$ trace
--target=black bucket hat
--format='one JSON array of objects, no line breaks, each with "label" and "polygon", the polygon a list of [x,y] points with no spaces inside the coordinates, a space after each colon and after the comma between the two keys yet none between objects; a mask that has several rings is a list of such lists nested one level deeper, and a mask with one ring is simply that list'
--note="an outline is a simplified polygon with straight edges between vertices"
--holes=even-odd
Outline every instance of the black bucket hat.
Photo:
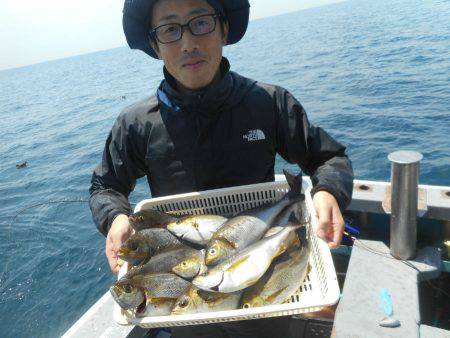
[{"label": "black bucket hat", "polygon": [[[125,0],[123,12],[123,27],[128,45],[133,49],[139,49],[143,51],[154,58],[158,58],[150,43],[150,12],[154,4],[158,0]],[[248,0],[205,0],[220,14],[224,15],[229,24],[228,45],[238,42],[244,35],[247,29],[249,18],[249,11],[250,5]],[[223,10],[223,13],[219,13]]]}]

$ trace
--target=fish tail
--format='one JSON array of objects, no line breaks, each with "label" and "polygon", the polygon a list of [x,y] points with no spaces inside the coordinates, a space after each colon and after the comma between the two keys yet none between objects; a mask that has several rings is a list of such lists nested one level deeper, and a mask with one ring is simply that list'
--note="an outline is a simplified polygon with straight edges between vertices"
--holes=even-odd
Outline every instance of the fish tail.
[{"label": "fish tail", "polygon": [[300,243],[302,246],[306,246],[308,242],[307,239],[307,231],[306,226],[302,225],[300,227],[296,229],[296,232],[299,239]]},{"label": "fish tail", "polygon": [[305,246],[307,243],[307,232],[306,223],[304,222],[299,221],[299,220],[294,212],[292,212],[289,218],[289,226],[291,226],[296,233],[298,237],[299,241],[302,246]]},{"label": "fish tail", "polygon": [[290,188],[290,190],[286,195],[289,200],[304,200],[304,195],[302,192],[302,172],[301,172],[297,175],[295,175],[284,169],[283,168],[283,172],[285,176],[287,182]]},{"label": "fish tail", "polygon": [[306,229],[306,223],[299,220],[299,219],[294,211],[293,212],[292,211],[288,220],[288,225],[299,231],[299,229]]}]

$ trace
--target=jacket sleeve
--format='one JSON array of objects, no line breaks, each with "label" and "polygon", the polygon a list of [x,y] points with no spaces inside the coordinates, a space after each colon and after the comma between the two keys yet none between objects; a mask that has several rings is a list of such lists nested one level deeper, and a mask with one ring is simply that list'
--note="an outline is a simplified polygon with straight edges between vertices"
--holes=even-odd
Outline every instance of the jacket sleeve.
[{"label": "jacket sleeve", "polygon": [[322,129],[309,123],[306,113],[300,103],[287,91],[278,87],[276,94],[276,102],[278,113],[277,144],[277,151],[288,163],[297,163],[304,173],[310,176],[313,184],[312,194],[323,190],[332,194],[336,199],[341,210],[344,210],[351,202],[353,188],[353,171],[351,163],[345,152],[346,148],[335,140]]},{"label": "jacket sleeve", "polygon": [[94,221],[100,232],[106,236],[115,217],[119,214],[131,214],[131,209],[128,197],[135,187],[137,179],[145,175],[145,153],[143,149],[144,145],[139,140],[136,124],[127,122],[126,116],[122,113],[115,123],[107,139],[103,154],[102,162],[96,167],[92,176],[90,190],[90,207]]}]

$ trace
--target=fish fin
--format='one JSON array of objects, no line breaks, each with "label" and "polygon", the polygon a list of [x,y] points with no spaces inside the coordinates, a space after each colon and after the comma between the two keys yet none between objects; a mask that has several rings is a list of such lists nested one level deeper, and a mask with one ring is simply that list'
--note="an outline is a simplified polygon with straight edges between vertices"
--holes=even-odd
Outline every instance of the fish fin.
[{"label": "fish fin", "polygon": [[[294,238],[288,243],[288,247],[286,251],[286,255],[288,257],[294,252],[298,250],[301,250],[302,246],[302,244],[297,234],[295,234]],[[281,255],[284,256],[286,256],[285,255]]]},{"label": "fish fin", "polygon": [[204,262],[201,262],[200,267],[198,274],[198,275],[203,276],[201,275],[206,275],[207,271],[208,273],[208,268]]},{"label": "fish fin", "polygon": [[146,264],[150,261],[151,257],[150,255],[149,257],[148,257],[143,258],[142,262],[137,266],[142,266]]},{"label": "fish fin", "polygon": [[288,226],[292,226],[301,238],[306,236],[306,224],[309,223],[309,219],[305,219],[304,221],[300,221],[298,215],[293,211],[290,215],[288,222]]},{"label": "fish fin", "polygon": [[129,216],[129,220],[131,224],[132,226],[134,222],[140,222],[144,220],[143,216],[138,215],[134,214],[133,214]]},{"label": "fish fin", "polygon": [[306,226],[302,226],[298,228],[297,227],[296,231],[298,238],[300,242],[301,246],[305,246],[308,244],[307,241],[307,231]]},{"label": "fish fin", "polygon": [[232,249],[236,249],[238,248],[238,244],[232,241],[225,237],[221,237],[217,239],[220,241],[222,241],[222,243],[229,247],[234,248]]},{"label": "fish fin", "polygon": [[283,227],[281,226],[271,227],[264,235],[263,238],[269,237],[274,235],[281,231],[282,229],[283,231]]},{"label": "fish fin", "polygon": [[277,249],[272,257],[272,259],[273,259],[279,256],[285,252],[287,248],[286,247],[284,244],[281,244]]},{"label": "fish fin", "polygon": [[204,290],[198,289],[197,292],[198,296],[202,298],[205,302],[210,303],[214,303],[224,297],[224,294],[219,292],[209,292]]},{"label": "fish fin", "polygon": [[287,182],[290,188],[290,190],[286,196],[291,200],[293,199],[304,200],[305,196],[302,192],[302,172],[295,176],[295,175],[291,173],[287,170],[283,169],[283,172],[285,176]]},{"label": "fish fin", "polygon": [[131,226],[135,232],[137,232],[148,229],[155,228],[164,228],[168,223],[175,222],[178,218],[174,215],[166,213],[153,209],[149,209],[145,210],[142,210],[129,216],[129,221]]},{"label": "fish fin", "polygon": [[[185,222],[187,220],[193,216],[191,215],[183,215],[181,216],[175,217],[174,216],[172,221],[177,223],[178,224]],[[169,216],[173,216],[175,215],[171,215]]]},{"label": "fish fin", "polygon": [[172,303],[176,301],[176,298],[166,297],[153,297],[147,299],[147,303],[150,303],[155,305],[164,304],[168,302]]},{"label": "fish fin", "polygon": [[294,224],[300,224],[300,222],[297,217],[294,211],[292,211],[289,217],[288,222]]},{"label": "fish fin", "polygon": [[246,282],[245,285],[246,288],[252,286],[257,283],[260,278],[256,277],[256,278],[251,279]]},{"label": "fish fin", "polygon": [[304,282],[307,278],[307,277],[311,271],[312,269],[312,267],[308,262],[307,269],[306,269],[307,271],[304,278],[302,282]]},{"label": "fish fin", "polygon": [[250,255],[245,255],[236,261],[229,267],[225,270],[228,272],[231,272],[235,270],[236,269],[248,259]]}]

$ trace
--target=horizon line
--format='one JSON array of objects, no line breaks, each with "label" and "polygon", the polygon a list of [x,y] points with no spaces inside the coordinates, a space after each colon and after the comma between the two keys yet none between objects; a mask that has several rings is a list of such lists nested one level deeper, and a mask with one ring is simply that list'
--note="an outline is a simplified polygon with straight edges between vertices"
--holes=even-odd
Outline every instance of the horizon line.
[{"label": "horizon line", "polygon": [[[77,57],[85,56],[102,52],[110,51],[116,49],[122,48],[126,48],[129,46],[125,43],[124,45],[107,48],[106,49],[92,50],[87,52],[83,52],[79,54],[74,54],[70,55],[51,58],[45,60],[18,66],[14,66],[9,68],[0,68],[0,72],[16,70],[23,68],[34,66],[51,62],[59,61]],[[297,10],[280,13],[273,15],[261,17],[254,18],[249,20],[250,22],[262,20],[290,14],[327,6],[333,5],[347,1],[345,0],[336,0],[330,3],[318,6],[315,6],[304,8]]]}]

